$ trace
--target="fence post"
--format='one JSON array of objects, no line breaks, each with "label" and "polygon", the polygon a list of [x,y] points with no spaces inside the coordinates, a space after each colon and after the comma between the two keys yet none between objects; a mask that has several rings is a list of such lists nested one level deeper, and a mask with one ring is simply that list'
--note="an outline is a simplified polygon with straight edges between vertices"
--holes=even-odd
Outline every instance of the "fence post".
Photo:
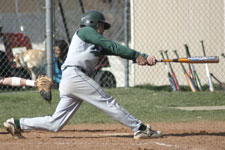
[{"label": "fence post", "polygon": [[[124,15],[124,41],[126,46],[129,47],[129,0],[125,0]],[[126,60],[125,65],[125,87],[129,87],[129,60]]]},{"label": "fence post", "polygon": [[47,68],[47,76],[51,78],[53,77],[53,71],[52,73],[53,67],[52,62],[53,60],[52,55],[53,57],[52,53],[53,49],[53,5],[52,0],[47,0],[45,1],[46,5],[46,41],[45,45],[46,49]]}]

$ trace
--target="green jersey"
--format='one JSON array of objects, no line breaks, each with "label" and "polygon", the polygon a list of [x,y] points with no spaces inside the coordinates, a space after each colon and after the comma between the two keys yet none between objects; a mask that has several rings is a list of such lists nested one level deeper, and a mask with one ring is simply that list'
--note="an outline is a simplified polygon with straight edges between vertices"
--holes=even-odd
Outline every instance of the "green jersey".
[{"label": "green jersey", "polygon": [[[134,50],[112,41],[105,38],[97,32],[97,31],[90,27],[85,27],[76,31],[74,35],[71,43],[69,48],[67,57],[63,65],[63,67],[70,66],[74,66],[82,68],[88,74],[92,74],[96,71],[96,67],[99,61],[101,55],[114,55],[119,56],[123,58],[135,61],[138,56],[140,53]],[[141,54],[145,57],[147,57],[147,55],[145,54]]]},{"label": "green jersey", "polygon": [[[103,48],[101,52],[102,55],[114,55],[119,56],[123,58],[135,61],[138,56],[140,53],[134,50],[122,45],[118,43],[107,39],[103,36],[99,34],[96,30],[90,27],[84,27],[79,30],[78,35],[83,41],[97,45]],[[146,59],[148,55],[142,53],[142,54]]]}]

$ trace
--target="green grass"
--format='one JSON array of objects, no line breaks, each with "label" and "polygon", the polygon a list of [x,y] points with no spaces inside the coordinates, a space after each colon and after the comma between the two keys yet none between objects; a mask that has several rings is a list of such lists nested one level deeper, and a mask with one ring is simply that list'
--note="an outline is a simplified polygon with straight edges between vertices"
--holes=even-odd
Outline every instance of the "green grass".
[{"label": "green grass", "polygon": [[[145,86],[139,86],[132,88],[124,88],[106,89],[107,93],[117,99],[118,102],[132,114],[136,117],[144,122],[187,122],[191,121],[212,120],[225,121],[225,110],[207,111],[189,111],[177,110],[169,107],[186,106],[218,106],[225,105],[225,92],[218,90],[214,92],[210,92],[206,89],[201,92],[192,93],[187,87],[182,87],[183,91],[181,92],[172,92],[168,86],[161,86],[159,87],[147,85]],[[36,117],[50,115],[53,113],[59,101],[59,94],[58,90],[53,90],[53,100],[51,105],[50,105],[42,100],[38,92],[35,91],[3,93],[0,93],[0,127],[2,127],[2,123],[6,120],[11,117],[17,118],[26,117]],[[70,124],[79,123],[116,123],[111,118],[107,116],[102,112],[88,103],[84,102],[76,113],[69,122]]]}]

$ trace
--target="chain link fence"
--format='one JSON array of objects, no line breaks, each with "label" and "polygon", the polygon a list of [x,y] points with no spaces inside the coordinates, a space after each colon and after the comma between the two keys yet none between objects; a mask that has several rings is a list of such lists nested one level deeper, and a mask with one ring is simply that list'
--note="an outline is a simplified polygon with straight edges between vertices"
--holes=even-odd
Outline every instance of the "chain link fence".
[{"label": "chain link fence", "polygon": [[[190,52],[192,56],[203,56],[202,47],[200,41],[204,41],[206,55],[210,56],[220,56],[224,51],[224,0],[219,0],[215,1],[211,0],[139,0],[124,0],[120,1],[114,0],[53,0],[53,40],[64,40],[69,44],[75,31],[79,28],[80,18],[84,11],[91,10],[97,10],[104,13],[107,21],[112,25],[111,29],[105,32],[105,37],[118,42],[124,45],[125,36],[128,36],[130,46],[136,50],[155,56],[161,60],[160,50],[168,50],[168,54],[170,58],[177,58],[173,51],[176,50],[181,57],[186,57],[184,44],[188,45]],[[29,70],[23,66],[18,66],[15,58],[21,53],[30,49],[35,49],[45,51],[46,37],[46,22],[45,11],[46,13],[45,1],[33,0],[10,0],[6,1],[0,0],[0,34],[0,77],[10,77],[14,76],[31,79],[33,78]],[[103,62],[108,61],[108,63],[103,63],[100,67],[98,74],[95,76],[95,80],[100,83],[103,87],[124,87],[127,82],[126,60],[113,56],[108,56]],[[159,63],[153,67],[141,67],[129,61],[129,85],[133,86],[145,84],[158,85],[170,85],[164,63]],[[225,73],[224,66],[225,59],[221,56],[219,64],[209,64],[209,70],[219,79],[224,82],[223,74]],[[172,66],[180,85],[188,85],[180,65],[173,63]],[[205,65],[197,64],[195,67],[202,84],[207,84],[207,79],[205,71]],[[129,8],[130,17],[129,24],[129,35],[125,35],[125,9]],[[1,90],[11,90],[11,87],[0,86]],[[46,70],[41,69],[40,74],[45,74]],[[188,65],[184,64],[186,69],[188,70]]]},{"label": "chain link fence", "polygon": [[[1,6],[0,11],[0,28],[1,26],[0,33],[0,61],[1,59],[0,68],[0,77],[11,77],[13,76],[31,79],[31,73],[22,64],[22,62],[18,62],[18,60],[16,60],[16,56],[21,53],[29,49],[37,49],[44,50],[45,30],[45,11],[44,7],[45,5],[44,1],[39,1],[13,0],[5,1],[1,0],[0,3]],[[14,89],[18,90],[22,88],[16,88],[5,86],[0,86],[1,90],[9,90]]]},{"label": "chain link fence", "polygon": [[[141,0],[143,1],[133,0],[131,4],[132,19],[132,47],[155,56],[161,59],[160,50],[168,50],[168,54],[170,58],[177,58],[173,51],[176,50],[180,57],[186,57],[185,43],[188,46],[191,56],[203,56],[202,43],[199,41],[203,41],[207,57],[208,56],[220,56],[224,51],[224,0],[216,0],[218,1],[209,0]],[[170,84],[168,79],[166,70],[164,64],[159,64],[155,67],[142,68],[138,66],[134,65],[134,76],[133,85],[145,84],[147,83],[155,85],[161,85]],[[208,64],[209,70],[214,75],[224,83],[224,63],[225,59],[221,56],[219,64]],[[178,64],[173,63],[172,66],[180,85],[188,85],[184,75],[182,67]],[[209,81],[207,79],[205,65],[203,64],[194,64],[196,70],[203,86]],[[184,64],[184,66],[188,73],[188,64]],[[216,83],[218,81],[212,80]]]}]

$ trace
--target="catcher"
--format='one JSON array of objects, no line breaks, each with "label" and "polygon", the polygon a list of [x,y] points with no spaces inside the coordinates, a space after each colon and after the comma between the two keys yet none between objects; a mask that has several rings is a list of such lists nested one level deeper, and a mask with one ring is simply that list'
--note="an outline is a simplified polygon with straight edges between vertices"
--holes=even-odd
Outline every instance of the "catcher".
[{"label": "catcher", "polygon": [[19,87],[20,86],[25,86],[36,87],[40,93],[40,94],[44,100],[50,103],[52,98],[51,93],[52,82],[51,78],[50,78],[46,76],[42,75],[37,78],[37,80],[32,80],[16,77],[12,77],[0,78],[0,85],[13,86]]},{"label": "catcher", "polygon": [[62,78],[59,87],[61,99],[53,115],[49,116],[32,118],[9,119],[4,123],[4,127],[16,138],[24,138],[21,133],[21,130],[44,130],[56,132],[62,129],[73,115],[74,115],[83,101],[87,102],[98,108],[117,121],[131,129],[134,133],[134,139],[150,138],[159,137],[162,135],[160,131],[154,130],[148,125],[137,119],[121,106],[120,106],[114,98],[108,95],[101,86],[90,77],[96,72],[95,67],[96,63],[101,56],[108,55],[114,55],[131,60],[142,66],[147,65],[151,66],[156,64],[156,60],[154,56],[149,56],[146,54],[141,53],[110,40],[106,39],[103,35],[104,31],[110,28],[110,24],[106,22],[103,14],[97,11],[87,11],[81,18],[80,26],[81,28],[76,31],[74,35],[68,51],[67,57],[62,67]]}]

